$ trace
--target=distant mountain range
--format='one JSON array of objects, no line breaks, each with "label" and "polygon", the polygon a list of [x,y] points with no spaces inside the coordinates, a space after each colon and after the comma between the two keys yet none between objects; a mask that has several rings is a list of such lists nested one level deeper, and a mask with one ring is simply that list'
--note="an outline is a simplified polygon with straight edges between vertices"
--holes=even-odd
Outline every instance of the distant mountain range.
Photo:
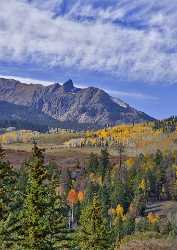
[{"label": "distant mountain range", "polygon": [[32,127],[35,126],[41,126],[41,128],[46,129],[49,127],[57,127],[77,129],[81,129],[98,128],[106,126],[107,124],[112,125],[123,123],[141,122],[154,120],[153,118],[142,112],[136,110],[118,98],[114,98],[102,90],[94,87],[90,87],[82,89],[74,87],[72,80],[69,80],[62,85],[56,83],[52,85],[46,86],[35,84],[27,84],[11,79],[0,78],[0,126],[3,121],[11,121],[11,123],[28,124]]}]

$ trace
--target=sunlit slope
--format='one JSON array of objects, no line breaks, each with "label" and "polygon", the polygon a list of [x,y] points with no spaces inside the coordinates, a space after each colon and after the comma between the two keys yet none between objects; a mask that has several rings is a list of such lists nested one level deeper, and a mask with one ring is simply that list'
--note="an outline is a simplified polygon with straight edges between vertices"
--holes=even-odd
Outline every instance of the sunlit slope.
[{"label": "sunlit slope", "polygon": [[88,131],[86,134],[86,141],[87,145],[96,145],[94,146],[106,145],[112,147],[116,146],[117,143],[122,143],[129,148],[133,148],[135,151],[140,149],[152,151],[158,148],[164,150],[168,149],[177,148],[177,129],[172,132],[164,132],[163,128],[156,129],[154,126],[154,123],[141,123],[143,124],[120,125],[111,128],[107,128],[94,132]]}]

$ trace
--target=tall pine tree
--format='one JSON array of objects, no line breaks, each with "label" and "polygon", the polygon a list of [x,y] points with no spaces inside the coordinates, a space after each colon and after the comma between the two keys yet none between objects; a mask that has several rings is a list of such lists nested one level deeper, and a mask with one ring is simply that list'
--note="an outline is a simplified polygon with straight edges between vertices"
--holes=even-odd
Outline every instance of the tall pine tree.
[{"label": "tall pine tree", "polygon": [[103,184],[105,179],[105,178],[107,174],[110,170],[109,167],[110,169],[109,158],[109,154],[107,148],[101,150],[101,154],[99,164],[99,171],[101,176],[102,182]]},{"label": "tall pine tree", "polygon": [[18,227],[18,223],[15,214],[16,213],[15,208],[15,201],[16,195],[15,197],[16,185],[16,173],[13,169],[9,162],[5,159],[5,151],[3,150],[1,146],[0,147],[0,241],[1,249],[9,249],[13,244],[17,237],[16,236],[16,232]]},{"label": "tall pine tree", "polygon": [[77,234],[76,235],[76,239],[81,250],[99,250],[108,249],[110,241],[110,230],[108,226],[108,223],[105,218],[102,209],[101,204],[97,196],[95,195],[92,202],[84,207],[81,213],[80,219],[80,223]]},{"label": "tall pine tree", "polygon": [[46,249],[63,249],[67,245],[68,233],[66,225],[66,220],[63,213],[64,209],[63,205],[59,197],[56,197],[55,191],[52,183],[47,172],[47,168],[44,164],[44,153],[34,142],[33,153],[32,158],[29,163],[28,175],[27,188],[25,196],[24,207],[21,215],[22,227],[22,233],[24,238],[21,244],[22,249],[32,249],[37,250]]}]

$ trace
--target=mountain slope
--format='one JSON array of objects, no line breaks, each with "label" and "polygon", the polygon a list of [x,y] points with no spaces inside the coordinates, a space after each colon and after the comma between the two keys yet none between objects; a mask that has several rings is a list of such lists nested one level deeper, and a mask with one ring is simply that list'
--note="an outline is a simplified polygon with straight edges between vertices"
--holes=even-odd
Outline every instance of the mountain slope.
[{"label": "mountain slope", "polygon": [[67,129],[67,128],[79,130],[89,127],[89,124],[79,124],[76,122],[61,122],[53,118],[48,115],[38,111],[34,109],[33,108],[6,102],[4,101],[0,101],[0,128],[15,127],[18,129],[27,129],[44,132],[49,130],[49,128],[60,128]]},{"label": "mountain slope", "polygon": [[29,107],[27,107],[10,103],[4,101],[0,101],[0,127],[6,128],[4,127],[14,126],[18,128],[19,129],[29,129],[43,131],[47,131],[49,126],[50,127],[59,127],[60,125],[58,121],[45,114],[37,112],[37,111]]},{"label": "mountain slope", "polygon": [[144,113],[134,109],[122,101],[111,97],[107,93],[100,89],[92,87],[82,89],[74,87],[72,79],[61,85],[57,83],[52,85],[47,86],[32,84],[25,84],[15,80],[11,80],[0,78],[0,100],[19,105],[29,107],[36,111],[47,115],[61,122],[67,122],[81,124],[81,125],[88,124],[93,127],[102,127],[108,124],[114,125],[120,123],[140,122],[152,120],[152,118]]}]

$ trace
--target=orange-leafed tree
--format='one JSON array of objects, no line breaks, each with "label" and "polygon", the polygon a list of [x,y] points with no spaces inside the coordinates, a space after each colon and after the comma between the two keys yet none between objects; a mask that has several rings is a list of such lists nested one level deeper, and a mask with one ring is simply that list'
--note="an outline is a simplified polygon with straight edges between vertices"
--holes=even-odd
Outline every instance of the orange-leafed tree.
[{"label": "orange-leafed tree", "polygon": [[68,192],[67,200],[69,204],[69,205],[73,205],[77,203],[78,201],[78,192],[76,190],[72,189]]},{"label": "orange-leafed tree", "polygon": [[68,193],[67,200],[69,205],[71,209],[71,214],[69,216],[69,227],[71,228],[73,226],[74,222],[74,206],[77,204],[78,200],[78,193],[75,189],[71,189]]},{"label": "orange-leafed tree", "polygon": [[83,191],[79,191],[78,194],[78,199],[81,204],[84,200],[85,198],[85,192]]}]

